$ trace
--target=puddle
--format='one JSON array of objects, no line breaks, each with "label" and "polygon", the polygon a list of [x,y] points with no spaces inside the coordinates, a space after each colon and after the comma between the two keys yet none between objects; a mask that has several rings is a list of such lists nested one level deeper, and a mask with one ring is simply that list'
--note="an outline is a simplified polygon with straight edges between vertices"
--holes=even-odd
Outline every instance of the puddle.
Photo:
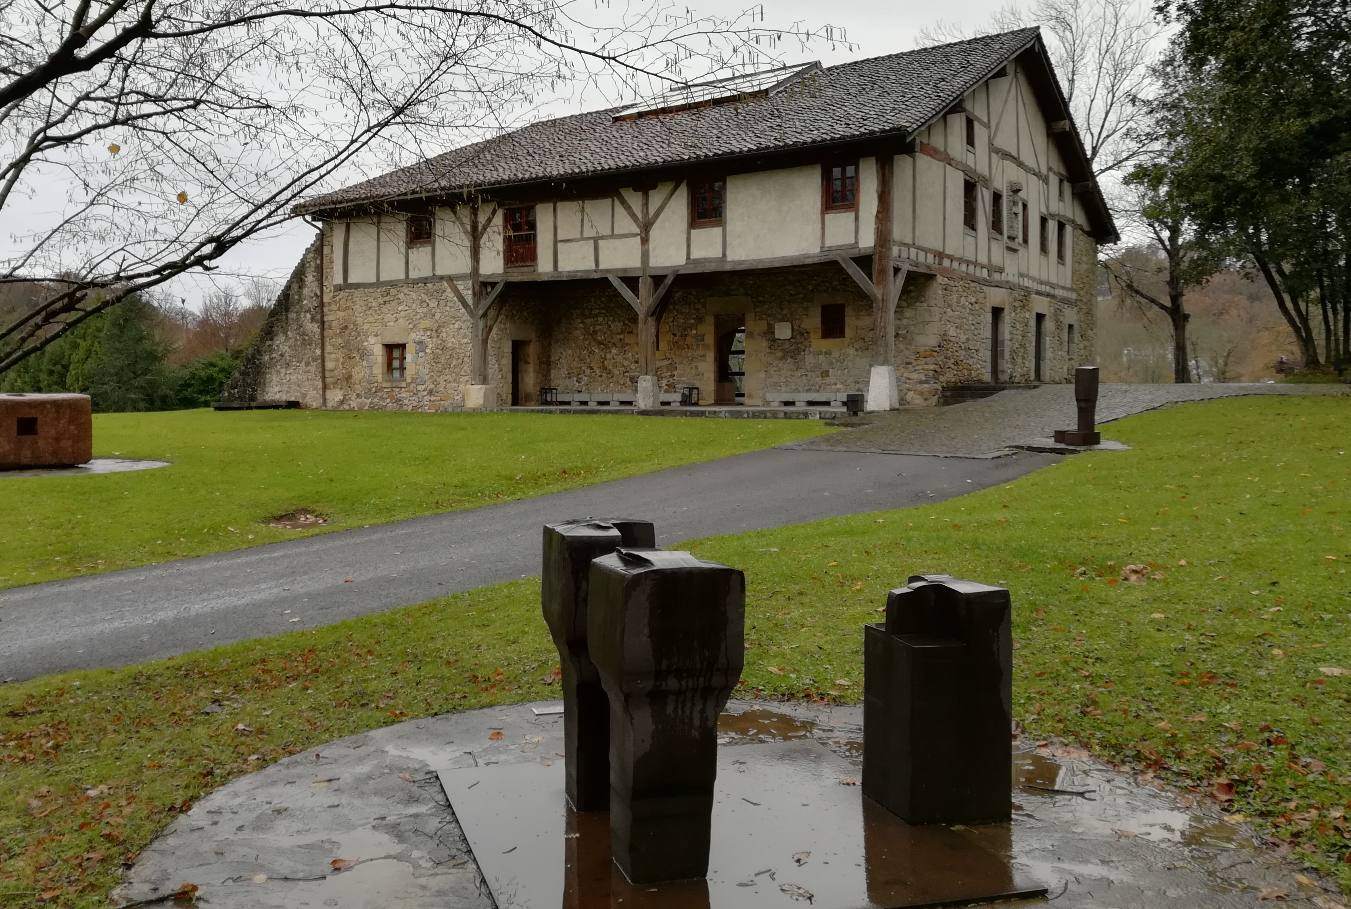
[{"label": "puddle", "polygon": [[1076,833],[1127,839],[1141,837],[1153,842],[1224,848],[1237,846],[1242,838],[1239,828],[1217,819],[1191,813],[1168,806],[1163,795],[1129,783],[1126,779],[1115,775],[1109,780],[1036,752],[1014,754],[1013,769],[1015,791],[1020,794],[1023,808],[1035,816],[1039,809],[1038,799],[1054,800],[1057,823],[1066,824]]},{"label": "puddle", "polygon": [[735,738],[747,739],[760,742],[783,741],[805,738],[813,734],[816,728],[815,721],[802,720],[765,708],[752,708],[737,714],[724,714],[720,716],[718,727],[720,744],[728,744]]}]

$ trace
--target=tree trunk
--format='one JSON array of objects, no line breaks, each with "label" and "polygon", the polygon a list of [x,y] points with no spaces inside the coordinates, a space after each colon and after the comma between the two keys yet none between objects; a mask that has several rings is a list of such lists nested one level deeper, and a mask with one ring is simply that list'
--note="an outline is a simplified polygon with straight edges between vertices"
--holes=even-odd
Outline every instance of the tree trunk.
[{"label": "tree trunk", "polygon": [[1320,363],[1316,344],[1310,332],[1305,331],[1304,325],[1296,315],[1286,297],[1282,284],[1263,254],[1254,251],[1252,255],[1270,290],[1280,312],[1291,331],[1301,351],[1305,367],[1318,367]]},{"label": "tree trunk", "polygon": [[1169,314],[1173,336],[1173,380],[1175,384],[1187,384],[1193,381],[1190,366],[1190,357],[1187,334],[1189,315],[1183,310],[1181,301],[1177,300]]}]

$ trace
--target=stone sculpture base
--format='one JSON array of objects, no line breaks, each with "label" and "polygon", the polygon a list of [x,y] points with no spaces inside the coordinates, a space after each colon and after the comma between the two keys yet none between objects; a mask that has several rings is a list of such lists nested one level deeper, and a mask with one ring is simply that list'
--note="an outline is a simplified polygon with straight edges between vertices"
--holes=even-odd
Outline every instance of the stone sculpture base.
[{"label": "stone sculpture base", "polygon": [[496,386],[491,384],[485,385],[476,385],[472,384],[465,387],[464,404],[465,409],[494,409],[497,403],[496,396]]},{"label": "stone sculpture base", "polygon": [[865,403],[865,410],[869,412],[877,412],[897,409],[899,405],[899,394],[895,366],[873,365],[870,371],[870,381]]},{"label": "stone sculpture base", "polygon": [[720,775],[713,811],[711,864],[707,879],[636,887],[628,883],[611,858],[607,814],[570,811],[563,795],[563,762],[496,765],[441,771],[440,780],[497,904],[525,909],[747,909],[801,905],[819,909],[900,909],[1041,896],[1047,890],[1010,865],[1011,829],[1008,824],[960,828],[910,826],[864,797],[856,784],[857,765],[812,739],[778,743],[725,746],[719,752]]},{"label": "stone sculpture base", "polygon": [[1077,446],[1088,446],[1100,444],[1102,440],[1100,432],[1094,431],[1066,430],[1055,430],[1053,434],[1054,441],[1059,444]]}]

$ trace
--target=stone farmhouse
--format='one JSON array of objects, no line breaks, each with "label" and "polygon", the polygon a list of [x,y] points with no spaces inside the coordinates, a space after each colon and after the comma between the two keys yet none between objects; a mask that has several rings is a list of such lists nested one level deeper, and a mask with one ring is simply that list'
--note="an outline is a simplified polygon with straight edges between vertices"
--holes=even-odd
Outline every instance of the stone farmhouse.
[{"label": "stone farmhouse", "polygon": [[322,226],[227,393],[238,399],[296,399],[306,406],[427,410],[564,403],[774,405],[839,403],[849,392],[864,392],[870,411],[937,402],[944,385],[1061,382],[1092,356],[1096,245],[1119,239],[1036,28],[826,67],[801,64],[688,87],[645,103],[542,121],[308,201],[297,208]]}]

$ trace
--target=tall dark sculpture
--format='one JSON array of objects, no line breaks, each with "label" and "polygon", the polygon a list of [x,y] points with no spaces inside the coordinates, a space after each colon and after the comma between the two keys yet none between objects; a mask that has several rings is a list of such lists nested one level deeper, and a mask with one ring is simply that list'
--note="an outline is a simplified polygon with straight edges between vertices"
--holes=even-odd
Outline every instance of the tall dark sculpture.
[{"label": "tall dark sculpture", "polygon": [[940,575],[911,577],[909,586],[889,592],[885,625],[865,625],[865,680],[863,793],[910,824],[1006,822],[1011,817],[1012,681],[1011,600],[1005,589]]},{"label": "tall dark sculpture", "polygon": [[615,862],[634,885],[703,877],[708,871],[713,790],[717,766],[717,720],[741,674],[744,661],[745,578],[741,571],[680,552],[619,550],[592,562],[588,622],[591,655],[610,701],[610,801],[611,849]]},{"label": "tall dark sculpture", "polygon": [[564,704],[566,795],[575,809],[581,811],[606,810],[609,796],[609,704],[589,654],[587,612],[590,562],[620,547],[655,547],[654,527],[651,522],[624,519],[605,521],[585,519],[546,524],[543,531],[542,610],[559,653]]},{"label": "tall dark sculpture", "polygon": [[1101,435],[1095,429],[1099,384],[1099,371],[1097,367],[1078,367],[1075,371],[1075,396],[1077,411],[1077,428],[1073,430],[1054,430],[1054,441],[1061,444],[1080,446],[1095,445],[1101,443]]}]

